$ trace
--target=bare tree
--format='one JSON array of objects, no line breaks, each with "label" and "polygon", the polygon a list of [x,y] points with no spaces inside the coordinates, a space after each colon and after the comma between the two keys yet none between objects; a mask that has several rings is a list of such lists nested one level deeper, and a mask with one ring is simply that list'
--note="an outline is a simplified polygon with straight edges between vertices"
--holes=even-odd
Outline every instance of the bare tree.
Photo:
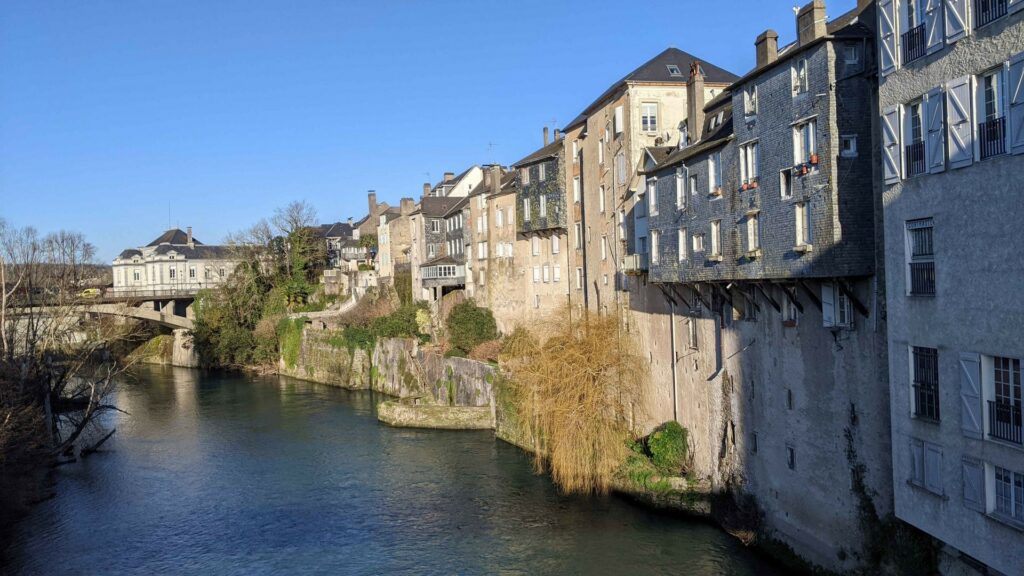
[{"label": "bare tree", "polygon": [[309,253],[313,246],[314,236],[313,229],[316,225],[317,213],[314,207],[305,201],[293,201],[284,207],[276,209],[271,221],[274,227],[284,239],[285,243],[284,266],[286,275],[292,277],[298,269],[304,267],[309,258]]}]

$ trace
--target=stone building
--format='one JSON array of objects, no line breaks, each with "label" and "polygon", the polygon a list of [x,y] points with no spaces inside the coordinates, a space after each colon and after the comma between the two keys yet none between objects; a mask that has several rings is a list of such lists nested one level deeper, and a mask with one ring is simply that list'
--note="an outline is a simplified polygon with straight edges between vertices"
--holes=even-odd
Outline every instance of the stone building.
[{"label": "stone building", "polygon": [[[756,40],[757,65],[726,91],[702,107],[698,93],[689,97],[700,112],[690,113],[689,143],[674,150],[652,149],[646,158],[646,186],[633,205],[636,249],[629,266],[635,276],[630,285],[653,284],[669,300],[667,345],[651,346],[652,356],[664,354],[673,374],[671,389],[655,391],[670,398],[673,416],[689,429],[698,473],[754,497],[770,533],[813,562],[834,570],[852,570],[864,564],[862,504],[867,498],[882,517],[891,509],[891,484],[884,302],[880,284],[882,249],[875,230],[882,212],[872,173],[876,162],[870,118],[878,111],[874,100],[873,9],[867,2],[829,22],[823,1],[816,0],[797,12],[797,40],[779,50],[775,31],[767,31]],[[700,86],[701,64],[691,70],[691,86]]]},{"label": "stone building", "polygon": [[216,287],[226,281],[238,263],[227,246],[206,245],[193,237],[191,226],[185,230],[173,229],[167,231],[146,246],[122,251],[113,261],[113,291],[115,295],[136,295],[141,296],[182,293],[193,294],[201,289]]},{"label": "stone building", "polygon": [[411,215],[416,209],[415,201],[411,198],[402,198],[398,210],[390,210],[378,216],[377,238],[378,248],[376,256],[376,265],[379,275],[379,280],[383,282],[391,282],[396,272],[409,271],[411,240]]},{"label": "stone building", "polygon": [[884,182],[887,304],[889,331],[892,442],[896,516],[945,542],[950,565],[965,564],[982,573],[1024,574],[1024,445],[1021,364],[1024,353],[1024,296],[1019,292],[1023,243],[1015,233],[1020,214],[1019,179],[1024,169],[1024,2],[1009,0],[932,3],[882,0],[878,9],[879,96],[883,155],[879,168]]},{"label": "stone building", "polygon": [[524,325],[548,318],[568,303],[570,262],[567,241],[568,206],[565,191],[564,146],[556,129],[554,141],[549,142],[548,129],[544,128],[543,146],[512,166],[517,179],[516,200],[516,238],[513,256],[525,272],[526,277],[522,287],[526,303],[519,315]]}]

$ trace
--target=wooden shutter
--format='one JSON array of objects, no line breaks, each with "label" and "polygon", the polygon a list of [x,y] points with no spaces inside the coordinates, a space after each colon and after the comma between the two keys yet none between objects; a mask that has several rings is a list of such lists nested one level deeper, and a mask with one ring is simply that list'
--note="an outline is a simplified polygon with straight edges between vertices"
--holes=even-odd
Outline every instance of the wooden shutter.
[{"label": "wooden shutter", "polygon": [[900,122],[899,107],[894,105],[887,108],[883,111],[882,122],[883,152],[883,164],[884,182],[891,185],[900,181],[901,167]]},{"label": "wooden shutter", "polygon": [[945,42],[942,0],[926,0],[924,10],[925,14],[924,19],[927,53],[930,54],[939,50],[944,46]]},{"label": "wooden shutter", "polygon": [[968,166],[973,163],[974,151],[974,135],[972,98],[973,98],[972,77],[966,76],[949,82],[946,89],[946,113],[948,140],[949,168],[954,169]]},{"label": "wooden shutter", "polygon": [[927,134],[926,139],[926,164],[929,173],[939,173],[945,170],[946,156],[945,142],[946,142],[945,124],[944,95],[941,88],[935,88],[928,93],[924,104]]},{"label": "wooden shutter", "polygon": [[[1008,85],[1008,102],[1009,106],[1008,116],[1009,126],[1010,152],[1014,154],[1024,153],[1024,51],[1012,57],[1009,62]],[[1020,0],[1019,5],[1024,5],[1024,0]]]},{"label": "wooden shutter", "polygon": [[928,443],[924,443],[924,456],[925,488],[930,491],[936,494],[942,494],[942,452],[940,446]]},{"label": "wooden shutter", "polygon": [[620,105],[615,107],[614,112],[614,131],[616,135],[624,131],[623,120],[623,116],[624,114],[622,105]]},{"label": "wooden shutter", "polygon": [[835,316],[835,300],[834,285],[831,283],[821,283],[821,290],[822,313],[823,325],[826,327],[832,327],[836,325]]},{"label": "wooden shutter", "polygon": [[959,358],[961,377],[961,425],[964,435],[975,438],[983,439],[983,416],[981,386],[980,357],[977,353],[961,353]]},{"label": "wooden shutter", "polygon": [[951,44],[962,38],[967,34],[969,29],[968,22],[968,0],[944,0],[945,8],[945,36],[946,42]]},{"label": "wooden shutter", "polygon": [[974,460],[966,459],[962,460],[963,480],[963,494],[964,506],[984,513],[986,504],[985,500],[984,483],[984,469],[982,463]]},{"label": "wooden shutter", "polygon": [[895,0],[879,0],[877,5],[878,17],[879,48],[880,52],[879,61],[879,70],[882,75],[886,75],[896,70],[898,65],[898,53],[897,12]]}]

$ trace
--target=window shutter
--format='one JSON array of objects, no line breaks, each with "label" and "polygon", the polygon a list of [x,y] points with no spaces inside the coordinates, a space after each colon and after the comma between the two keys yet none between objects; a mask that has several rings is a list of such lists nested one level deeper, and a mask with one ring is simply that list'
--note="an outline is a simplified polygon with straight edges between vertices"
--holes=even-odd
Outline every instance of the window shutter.
[{"label": "window shutter", "polygon": [[882,123],[884,178],[885,184],[893,184],[899,182],[901,171],[901,156],[899,106],[890,106],[883,111]]},{"label": "window shutter", "polygon": [[926,0],[925,6],[924,10],[925,14],[924,18],[927,53],[930,54],[937,51],[943,47],[945,38],[944,34],[943,11],[942,0]]},{"label": "window shutter", "polygon": [[927,94],[925,102],[925,112],[927,128],[926,151],[926,163],[929,173],[939,173],[944,171],[946,159],[945,143],[946,139],[944,122],[945,118],[944,97],[941,88],[935,88]]},{"label": "window shutter", "polygon": [[979,439],[983,438],[983,418],[981,394],[980,356],[975,353],[961,353],[959,359],[961,371],[961,424],[964,435]]},{"label": "window shutter", "polygon": [[965,507],[983,512],[985,511],[984,480],[984,469],[982,463],[972,460],[965,459],[962,461],[963,477],[963,497]]},{"label": "window shutter", "polygon": [[[1012,57],[1009,62],[1008,85],[1008,98],[1009,108],[1008,119],[1009,123],[1010,151],[1013,155],[1024,153],[1024,51]],[[1019,0],[1018,5],[1024,7],[1024,0]]]},{"label": "window shutter", "polygon": [[941,448],[933,444],[925,443],[924,447],[925,479],[925,488],[930,491],[937,494],[942,494],[942,453]]},{"label": "window shutter", "polygon": [[614,129],[616,135],[622,132],[624,128],[623,125],[623,106],[615,106],[614,113]]},{"label": "window shutter", "polygon": [[826,328],[835,326],[835,300],[834,285],[831,283],[821,283],[821,290],[822,314],[823,324]]},{"label": "window shutter", "polygon": [[973,163],[974,149],[974,142],[973,135],[972,78],[968,76],[949,82],[946,91],[947,98],[946,111],[948,140],[949,168],[954,169],[968,166]]},{"label": "window shutter", "polygon": [[951,44],[964,37],[969,29],[968,24],[968,0],[944,0],[945,8],[945,36],[946,42]]},{"label": "window shutter", "polygon": [[879,67],[882,75],[886,75],[896,70],[898,65],[897,54],[897,44],[898,40],[897,27],[897,17],[896,4],[894,0],[878,0],[878,27],[880,55],[879,60]]}]

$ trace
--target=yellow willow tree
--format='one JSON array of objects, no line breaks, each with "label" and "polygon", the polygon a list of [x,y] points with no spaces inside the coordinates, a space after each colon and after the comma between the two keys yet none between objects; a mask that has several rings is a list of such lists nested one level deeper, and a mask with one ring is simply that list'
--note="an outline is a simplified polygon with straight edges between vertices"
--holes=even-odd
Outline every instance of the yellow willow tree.
[{"label": "yellow willow tree", "polygon": [[532,331],[519,327],[506,341],[503,352],[503,365],[509,390],[519,421],[533,441],[536,463],[540,470],[546,462],[557,485],[566,493],[603,493],[608,490],[613,474],[625,459],[635,422],[641,418],[638,412],[644,405],[643,396],[649,372],[647,363],[639,352],[635,334],[626,333],[621,313],[576,315],[566,306]]}]

